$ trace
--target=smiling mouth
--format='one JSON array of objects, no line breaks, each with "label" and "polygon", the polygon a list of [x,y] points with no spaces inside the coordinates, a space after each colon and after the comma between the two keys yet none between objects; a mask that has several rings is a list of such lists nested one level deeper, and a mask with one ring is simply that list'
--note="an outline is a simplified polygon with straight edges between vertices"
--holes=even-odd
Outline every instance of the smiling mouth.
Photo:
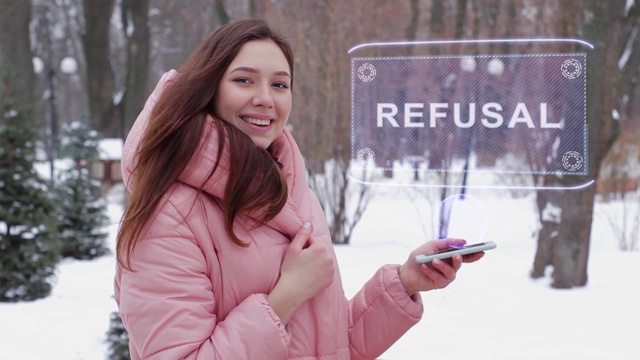
[{"label": "smiling mouth", "polygon": [[261,126],[268,126],[271,122],[271,120],[258,119],[250,117],[243,116],[239,117],[244,121],[254,125]]}]

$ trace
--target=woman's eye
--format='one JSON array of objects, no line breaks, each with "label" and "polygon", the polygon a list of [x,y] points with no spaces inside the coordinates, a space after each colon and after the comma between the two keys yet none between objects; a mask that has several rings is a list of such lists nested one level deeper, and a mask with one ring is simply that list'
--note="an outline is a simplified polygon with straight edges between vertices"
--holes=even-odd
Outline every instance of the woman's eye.
[{"label": "woman's eye", "polygon": [[281,89],[288,89],[289,87],[289,85],[285,83],[281,82],[279,82],[272,85],[274,86]]},{"label": "woman's eye", "polygon": [[251,82],[251,80],[247,78],[237,78],[233,80],[235,82],[245,84],[250,84]]}]

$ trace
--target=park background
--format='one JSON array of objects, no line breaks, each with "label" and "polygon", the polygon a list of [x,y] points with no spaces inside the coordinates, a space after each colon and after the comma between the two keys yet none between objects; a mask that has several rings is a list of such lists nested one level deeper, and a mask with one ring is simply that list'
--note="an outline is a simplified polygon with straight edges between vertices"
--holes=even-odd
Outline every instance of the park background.
[{"label": "park background", "polygon": [[[387,262],[401,262],[408,250],[437,235],[432,210],[459,191],[460,176],[444,178],[425,171],[402,187],[359,186],[346,177],[350,162],[349,49],[358,44],[378,41],[465,40],[496,38],[580,38],[595,45],[588,58],[587,111],[590,153],[589,174],[598,184],[578,191],[526,190],[532,184],[571,186],[576,179],[552,175],[495,179],[508,191],[468,191],[487,207],[489,228],[484,238],[501,244],[486,260],[464,270],[455,286],[427,297],[426,319],[383,357],[391,359],[430,358],[636,358],[633,333],[620,331],[624,324],[638,321],[637,273],[640,212],[637,188],[639,145],[640,3],[633,0],[600,1],[594,0],[439,0],[307,1],[281,0],[211,1],[125,0],[83,1],[79,0],[33,1],[0,0],[0,67],[2,115],[0,166],[0,260],[4,302],[0,307],[0,351],[18,358],[91,359],[106,356],[104,340],[114,306],[110,288],[114,261],[112,252],[115,229],[126,198],[117,177],[117,158],[101,156],[100,151],[66,153],[70,129],[84,128],[94,142],[123,139],[153,86],[164,71],[177,67],[210,31],[231,20],[253,16],[264,18],[289,38],[296,52],[294,102],[290,124],[307,162],[313,186],[326,208],[348,295],[353,293],[373,268]],[[100,250],[80,260],[61,252],[59,259],[47,255],[50,293],[39,287],[37,297],[7,289],[9,275],[16,280],[15,250],[35,251],[23,245],[53,240],[67,214],[50,211],[55,219],[41,218],[34,226],[15,214],[32,213],[37,199],[43,202],[75,176],[100,188],[102,196],[85,198],[86,207],[102,202],[108,218]],[[11,137],[13,126],[26,126],[33,133],[21,141],[35,153],[34,158],[22,157]],[[9,191],[29,176],[38,176],[38,194]],[[381,183],[397,177],[399,173],[374,174]],[[499,50],[477,47],[483,53]],[[405,159],[395,159],[401,170]]]}]

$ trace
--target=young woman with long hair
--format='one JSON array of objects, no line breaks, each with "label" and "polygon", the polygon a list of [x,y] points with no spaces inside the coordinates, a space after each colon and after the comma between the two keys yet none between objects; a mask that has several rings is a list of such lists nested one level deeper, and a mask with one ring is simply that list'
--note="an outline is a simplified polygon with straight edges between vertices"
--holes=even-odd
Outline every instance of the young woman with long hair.
[{"label": "young woman with long hair", "polygon": [[130,193],[118,235],[115,293],[122,320],[129,334],[131,359],[325,359],[375,359],[421,318],[423,310],[419,292],[442,288],[451,282],[463,262],[477,261],[483,254],[452,258],[451,262],[434,261],[432,266],[416,264],[414,254],[430,253],[464,240],[432,240],[413,251],[403,265],[383,265],[351,300],[345,298],[328,227],[319,201],[308,186],[303,158],[295,142],[285,127],[292,107],[293,54],[288,42],[259,19],[246,19],[224,25],[210,34],[182,67],[163,75],[127,137],[122,160],[124,179]]}]

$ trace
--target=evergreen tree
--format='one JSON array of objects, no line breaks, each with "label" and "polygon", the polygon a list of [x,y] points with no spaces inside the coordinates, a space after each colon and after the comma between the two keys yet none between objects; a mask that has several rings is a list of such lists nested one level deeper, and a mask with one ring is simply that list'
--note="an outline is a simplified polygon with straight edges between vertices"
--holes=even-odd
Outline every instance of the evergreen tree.
[{"label": "evergreen tree", "polygon": [[78,122],[63,126],[59,156],[70,160],[71,166],[67,169],[61,171],[59,175],[59,181],[56,187],[56,196],[59,207],[59,235],[61,239],[61,256],[83,260],[92,259],[103,255],[109,252],[105,244],[108,233],[104,228],[108,223],[105,200],[102,196],[102,186],[100,182],[90,176],[89,168],[91,164],[98,156],[99,138],[97,132]]},{"label": "evergreen tree", "polygon": [[110,326],[107,335],[108,353],[107,358],[110,360],[131,360],[129,349],[129,336],[121,320],[121,318],[118,312],[112,312],[110,319]]},{"label": "evergreen tree", "polygon": [[59,244],[56,234],[56,226],[53,201],[49,196],[47,184],[34,169],[36,135],[33,131],[28,112],[14,108],[6,93],[7,88],[0,96],[0,302],[12,302],[36,300],[48,296],[52,288],[50,281],[54,274],[56,265],[59,261]]}]

